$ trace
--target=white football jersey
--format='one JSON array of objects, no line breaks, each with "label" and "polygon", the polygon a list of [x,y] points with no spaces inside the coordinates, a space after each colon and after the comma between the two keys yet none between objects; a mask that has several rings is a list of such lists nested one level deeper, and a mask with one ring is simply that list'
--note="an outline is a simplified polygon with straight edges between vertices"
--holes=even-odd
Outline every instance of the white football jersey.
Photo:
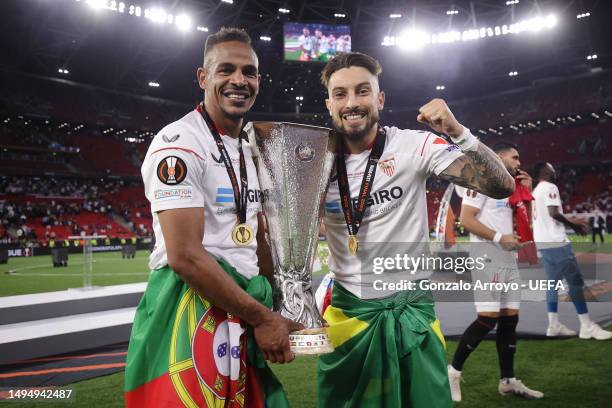
[{"label": "white football jersey", "polygon": [[[508,235],[513,234],[513,211],[509,203],[508,198],[500,199],[494,199],[486,196],[473,190],[468,189],[464,189],[462,205],[467,205],[476,208],[480,210],[476,217],[477,220],[489,228],[504,235]],[[470,242],[491,242],[474,234],[470,233]]]},{"label": "white football jersey", "polygon": [[551,243],[565,243],[569,242],[564,225],[551,217],[548,211],[548,206],[558,206],[560,214],[563,214],[563,208],[558,188],[555,184],[545,181],[540,181],[532,192],[535,202],[532,213],[533,225],[534,239],[538,248],[542,248],[544,243],[549,243],[544,247],[549,248]]},{"label": "white football jersey", "polygon": [[[231,238],[232,230],[237,221],[236,209],[231,182],[214,139],[200,113],[195,109],[177,121],[165,126],[152,140],[141,168],[146,196],[150,202],[156,244],[149,261],[149,268],[154,269],[166,266],[168,262],[165,243],[158,217],[158,211],[185,208],[201,208],[204,213],[205,225],[202,244],[208,252],[229,262],[243,276],[250,278],[258,274],[256,250],[257,244],[255,238],[248,246],[238,247]],[[257,232],[257,213],[261,211],[261,193],[249,142],[243,140],[242,145],[246,162],[248,179],[247,212],[246,222]],[[240,173],[239,163],[238,140],[225,135],[221,136],[232,163],[237,179]]]},{"label": "white football jersey", "polygon": [[[357,235],[360,243],[429,243],[428,223],[425,182],[431,174],[439,175],[455,160],[462,155],[458,146],[449,144],[443,139],[429,132],[412,130],[402,130],[395,127],[385,127],[387,134],[385,147],[380,158],[362,222]],[[337,177],[334,171],[325,201],[324,221],[330,252],[329,265],[335,279],[355,295],[361,297],[376,297],[362,294],[367,290],[361,284],[369,279],[362,274],[361,262],[359,257],[350,254],[347,246],[348,234],[340,199]],[[346,156],[346,166],[351,198],[356,202],[370,152],[367,150],[361,153]]]},{"label": "white football jersey", "polygon": [[[504,235],[508,235],[513,234],[513,211],[509,203],[509,198],[499,199],[494,199],[470,189],[457,186],[456,189],[459,195],[462,196],[462,206],[465,205],[479,209],[476,219],[484,225],[489,228]],[[499,245],[470,232],[470,253],[472,257],[483,256],[487,258],[497,266],[506,265],[516,265],[514,252],[504,250]]]}]

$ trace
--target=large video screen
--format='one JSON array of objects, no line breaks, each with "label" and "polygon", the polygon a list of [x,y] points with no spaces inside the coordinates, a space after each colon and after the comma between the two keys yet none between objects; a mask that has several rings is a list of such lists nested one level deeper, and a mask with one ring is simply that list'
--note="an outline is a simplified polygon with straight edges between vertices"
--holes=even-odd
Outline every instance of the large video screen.
[{"label": "large video screen", "polygon": [[313,61],[326,62],[338,53],[347,52],[351,52],[351,42],[350,27],[345,25],[310,24],[304,23],[284,23],[284,58],[288,61]]}]

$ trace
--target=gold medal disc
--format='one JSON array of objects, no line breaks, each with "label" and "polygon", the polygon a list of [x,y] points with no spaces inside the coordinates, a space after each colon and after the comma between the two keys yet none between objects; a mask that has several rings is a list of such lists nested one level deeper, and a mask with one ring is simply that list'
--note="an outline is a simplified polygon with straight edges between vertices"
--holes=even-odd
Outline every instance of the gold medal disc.
[{"label": "gold medal disc", "polygon": [[252,242],[255,237],[254,231],[253,231],[252,227],[245,223],[241,223],[234,226],[232,232],[232,239],[236,245],[240,246],[244,246],[248,245]]},{"label": "gold medal disc", "polygon": [[358,250],[359,244],[358,239],[356,235],[349,235],[348,240],[348,245],[349,251],[351,255],[356,255]]}]

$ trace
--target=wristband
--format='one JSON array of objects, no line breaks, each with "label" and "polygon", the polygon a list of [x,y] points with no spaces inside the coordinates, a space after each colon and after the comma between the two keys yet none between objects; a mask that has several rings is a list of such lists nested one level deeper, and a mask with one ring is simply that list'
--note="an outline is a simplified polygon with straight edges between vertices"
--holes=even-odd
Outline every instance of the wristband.
[{"label": "wristband", "polygon": [[503,235],[502,233],[498,232],[496,232],[494,238],[493,237],[493,242],[499,243],[500,242]]},{"label": "wristband", "polygon": [[477,137],[473,135],[467,127],[464,127],[463,133],[457,138],[452,141],[459,146],[462,152],[471,151],[476,151],[479,141]]}]

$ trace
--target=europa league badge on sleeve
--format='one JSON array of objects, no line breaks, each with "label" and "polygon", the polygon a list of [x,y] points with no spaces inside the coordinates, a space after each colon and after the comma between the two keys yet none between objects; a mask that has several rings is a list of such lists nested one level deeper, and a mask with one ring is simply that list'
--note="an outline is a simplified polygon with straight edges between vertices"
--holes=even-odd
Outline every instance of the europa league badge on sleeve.
[{"label": "europa league badge on sleeve", "polygon": [[335,158],[335,139],[330,129],[290,123],[253,122],[258,160],[258,174],[260,186],[266,198],[263,203],[271,246],[274,265],[274,309],[287,318],[304,325],[307,329],[290,333],[289,337],[291,350],[297,355],[329,353],[333,350],[321,315],[316,307],[312,285],[312,268],[318,242],[318,233],[321,216],[319,211],[325,197]]}]

